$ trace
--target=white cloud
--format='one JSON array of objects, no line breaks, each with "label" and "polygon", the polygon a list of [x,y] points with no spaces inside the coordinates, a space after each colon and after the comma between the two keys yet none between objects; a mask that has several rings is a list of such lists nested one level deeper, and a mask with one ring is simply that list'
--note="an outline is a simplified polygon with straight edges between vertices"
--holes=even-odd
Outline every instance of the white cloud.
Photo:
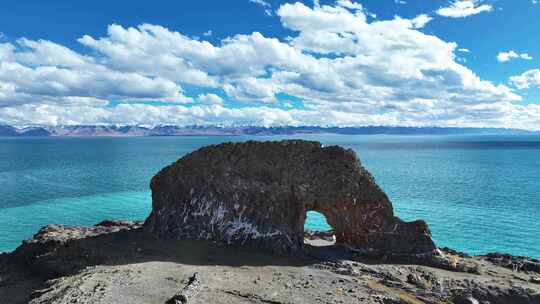
[{"label": "white cloud", "polygon": [[[455,44],[445,42],[433,36],[423,34],[412,29],[414,26],[410,20],[400,19],[367,23],[364,17],[355,15],[345,10],[333,7],[308,8],[302,4],[284,4],[277,12],[286,26],[301,33],[290,42],[296,47],[305,51],[326,54],[342,54],[347,56],[331,61],[322,61],[329,63],[330,72],[313,75],[309,73],[297,75],[304,87],[310,87],[318,91],[318,98],[330,92],[340,92],[344,99],[369,102],[369,100],[385,100],[386,105],[411,99],[417,97],[434,99],[440,104],[445,100],[475,102],[480,102],[487,97],[496,100],[515,100],[520,99],[503,86],[496,86],[481,80],[468,69],[456,63],[454,59]],[[328,99],[339,100],[339,95]],[[298,82],[293,78],[288,79],[293,83]],[[323,80],[322,75],[332,78]],[[314,94],[308,98],[317,98]],[[451,87],[451,91],[444,91]]]},{"label": "white cloud", "polygon": [[413,27],[417,29],[423,28],[426,24],[430,22],[433,18],[425,14],[423,14],[419,15],[411,20],[413,24]]},{"label": "white cloud", "polygon": [[171,32],[164,28],[159,26],[144,24],[136,28],[126,28],[113,24],[108,27],[108,37],[96,39],[86,35],[79,39],[80,43],[97,51],[104,56],[96,59],[104,64],[116,70],[124,72],[133,72],[137,71],[146,75],[158,76],[175,81],[193,85],[216,86],[215,80],[204,71],[190,67],[184,58],[175,54],[177,52],[186,56],[198,56],[202,57],[206,54],[211,54],[215,48],[209,43],[205,41],[201,42],[175,32]]},{"label": "white cloud", "polygon": [[[366,14],[355,1],[341,1],[335,5],[320,5],[308,6],[299,2],[280,6],[276,13],[284,27],[291,31],[291,37],[284,40],[265,36],[258,32],[233,36],[216,43],[194,39],[158,25],[144,24],[137,27],[110,25],[104,37],[84,36],[78,40],[89,51],[84,55],[52,42],[20,39],[16,44],[0,43],[0,122],[26,124],[30,122],[55,124],[96,123],[252,124],[333,125],[395,125],[486,126],[538,128],[539,108],[515,104],[522,98],[507,87],[480,79],[475,73],[457,61],[456,44],[416,30],[428,22],[429,16],[418,17],[411,20],[397,17],[390,20],[367,21]],[[283,102],[277,93],[295,97],[303,108],[280,109]],[[191,102],[190,106],[143,104],[140,100]],[[197,96],[187,97],[182,87],[196,87]],[[105,106],[110,100],[130,101],[114,106]],[[240,107],[229,105],[235,102],[243,103]],[[226,95],[227,103],[217,93]]]},{"label": "white cloud", "polygon": [[458,50],[459,52],[470,53],[470,50],[466,48],[459,48]]},{"label": "white cloud", "polygon": [[264,11],[267,16],[272,16],[273,14],[272,12],[270,3],[264,0],[249,0],[249,2],[254,3],[263,7],[264,9],[265,7]]},{"label": "white cloud", "polygon": [[208,37],[208,36],[212,36],[213,32],[212,30],[209,30],[205,32],[201,35]]},{"label": "white cloud", "polygon": [[259,5],[260,5],[264,7],[271,7],[271,5],[267,2],[264,0],[250,0],[248,1]]},{"label": "white cloud", "polygon": [[77,104],[94,102],[100,106],[108,100],[129,100],[154,99],[168,101],[189,101],[187,97],[183,96],[181,87],[173,81],[158,77],[149,77],[133,72],[118,72],[98,63],[92,58],[80,55],[60,45],[44,40],[36,41],[25,39],[19,39],[15,45],[7,43],[0,45],[0,80],[3,84],[0,94],[0,106],[7,106],[14,104],[32,103],[36,102],[56,104]]},{"label": "white cloud", "polygon": [[[146,124],[150,125],[161,124],[190,125],[194,124],[235,125],[260,125],[265,126],[288,125],[296,126],[303,125],[335,125],[337,121],[342,126],[357,126],[359,121],[366,125],[433,126],[428,122],[422,122],[412,119],[405,120],[396,113],[382,113],[370,115],[360,113],[331,110],[325,111],[323,116],[318,110],[281,109],[266,107],[252,107],[233,109],[224,107],[220,105],[204,105],[189,107],[178,105],[164,107],[140,104],[121,104],[114,108],[98,108],[87,106],[69,108],[52,105],[25,105],[7,108],[0,108],[0,121],[6,120],[19,125],[36,124],[54,125],[85,124],[94,124],[98,122],[105,122],[113,124]],[[457,116],[448,113],[447,120],[441,121],[438,126],[452,126],[483,127],[488,122],[491,126],[506,127],[513,127],[536,126],[540,125],[540,105],[516,105],[503,103],[490,105],[484,104],[468,106],[469,111]],[[432,106],[429,102],[419,100],[416,109],[428,108]],[[507,116],[512,121],[520,122],[520,124],[509,124]]]},{"label": "white cloud", "polygon": [[497,60],[500,62],[505,62],[509,61],[513,59],[518,59],[531,60],[533,59],[530,55],[526,53],[522,53],[520,54],[515,51],[511,50],[507,52],[500,52],[497,56]]},{"label": "white cloud", "polygon": [[212,93],[207,93],[209,94],[202,94],[198,95],[197,99],[196,99],[199,103],[213,105],[222,105],[224,101],[221,97],[217,95]]},{"label": "white cloud", "polygon": [[454,0],[449,6],[438,9],[436,13],[442,16],[454,18],[460,18],[478,14],[484,12],[488,12],[492,11],[493,7],[488,4],[482,4],[483,0]]},{"label": "white cloud", "polygon": [[350,0],[337,0],[336,4],[342,7],[355,10],[362,10],[363,8],[363,7],[360,3],[354,2]]},{"label": "white cloud", "polygon": [[514,85],[519,89],[527,89],[533,87],[540,87],[540,70],[538,69],[534,69],[525,72],[520,75],[510,77],[510,82]]}]

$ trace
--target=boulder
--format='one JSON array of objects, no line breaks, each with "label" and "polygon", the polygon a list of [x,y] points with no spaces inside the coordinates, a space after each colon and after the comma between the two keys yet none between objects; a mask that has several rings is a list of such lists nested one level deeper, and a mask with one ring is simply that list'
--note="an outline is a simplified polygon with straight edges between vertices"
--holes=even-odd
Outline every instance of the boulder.
[{"label": "boulder", "polygon": [[304,225],[307,211],[313,210],[323,214],[335,233],[337,246],[343,246],[366,253],[380,255],[421,255],[436,252],[427,224],[423,221],[405,222],[394,216],[392,205],[387,196],[376,183],[372,175],[363,167],[354,151],[337,146],[324,146],[317,141],[287,140],[276,142],[261,142],[227,143],[205,147],[189,154],[163,169],[151,179],[152,201],[152,211],[143,226],[158,237],[174,238],[204,239],[232,245],[257,248],[285,255],[295,255],[301,253],[304,245]]}]

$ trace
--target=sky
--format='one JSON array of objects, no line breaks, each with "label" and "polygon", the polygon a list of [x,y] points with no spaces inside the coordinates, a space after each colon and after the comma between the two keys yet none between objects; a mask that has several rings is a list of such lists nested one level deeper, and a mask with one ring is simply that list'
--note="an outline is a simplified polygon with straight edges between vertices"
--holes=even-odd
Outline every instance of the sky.
[{"label": "sky", "polygon": [[0,124],[16,125],[133,124],[146,125],[171,124],[177,125],[344,126],[387,125],[394,126],[493,127],[540,130],[540,42],[538,38],[540,0],[346,0],[318,1],[244,0],[222,1],[213,0],[183,1],[164,0],[142,1],[3,0],[0,4]]}]

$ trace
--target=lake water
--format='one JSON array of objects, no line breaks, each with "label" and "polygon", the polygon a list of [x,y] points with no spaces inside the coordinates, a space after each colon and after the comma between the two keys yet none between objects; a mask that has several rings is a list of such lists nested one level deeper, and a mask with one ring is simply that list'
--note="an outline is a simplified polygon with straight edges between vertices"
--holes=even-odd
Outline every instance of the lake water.
[{"label": "lake water", "polygon": [[[151,208],[149,180],[161,168],[185,154],[202,146],[226,141],[263,140],[291,138],[318,140],[328,145],[337,144],[354,149],[359,155],[363,164],[374,176],[393,202],[397,215],[406,220],[426,219],[439,246],[447,246],[473,254],[497,251],[540,258],[540,136],[414,136],[364,135],[360,136],[310,135],[306,136],[252,137],[243,136],[197,137],[92,138],[0,138],[0,251],[9,251],[17,247],[23,239],[31,237],[41,226],[51,223],[60,223],[72,225],[94,224],[104,219],[144,219]],[[326,229],[324,218],[316,214],[310,214],[306,226],[312,229]]]}]

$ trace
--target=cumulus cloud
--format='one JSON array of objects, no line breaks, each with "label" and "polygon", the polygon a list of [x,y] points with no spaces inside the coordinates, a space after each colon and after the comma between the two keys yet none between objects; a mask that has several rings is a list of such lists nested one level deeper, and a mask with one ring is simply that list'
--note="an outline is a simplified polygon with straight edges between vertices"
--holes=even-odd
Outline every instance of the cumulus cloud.
[{"label": "cumulus cloud", "polygon": [[[384,104],[404,103],[415,98],[433,99],[438,105],[447,101],[460,102],[476,102],[520,99],[507,88],[480,80],[473,72],[455,62],[454,57],[455,44],[445,42],[434,36],[424,34],[414,30],[414,24],[409,20],[397,18],[393,20],[377,21],[368,24],[363,15],[359,16],[341,8],[326,6],[310,8],[300,3],[283,5],[277,12],[286,27],[299,32],[297,36],[290,41],[296,48],[308,52],[324,54],[344,55],[337,59],[323,59],[318,62],[325,64],[326,73],[311,69],[303,74],[288,75],[291,83],[301,83],[303,87],[295,92],[302,92],[312,98],[336,95],[327,99],[364,102],[368,103],[373,100],[384,100]],[[318,92],[317,96],[306,91],[306,87]]]},{"label": "cumulus cloud", "polygon": [[190,100],[182,94],[182,88],[176,83],[168,79],[157,77],[148,77],[144,75],[132,72],[119,72],[98,63],[92,58],[80,55],[65,47],[45,40],[36,41],[25,39],[19,39],[16,44],[5,43],[0,45],[0,81],[2,85],[0,89],[0,106],[38,102],[54,104],[91,104],[102,105],[110,100],[139,99],[147,99],[184,102]]},{"label": "cumulus cloud", "polygon": [[510,82],[519,89],[527,89],[533,87],[540,87],[540,70],[538,69],[534,69],[525,72],[520,75],[510,77]]},{"label": "cumulus cloud", "polygon": [[448,5],[450,6],[440,8],[435,12],[438,14],[445,17],[458,18],[466,17],[484,12],[488,12],[492,11],[493,7],[488,4],[482,4],[483,0],[455,0]]},{"label": "cumulus cloud", "polygon": [[350,0],[338,0],[337,3],[337,5],[347,8],[357,10],[362,10],[363,8],[363,6],[359,3],[354,2]]},{"label": "cumulus cloud", "polygon": [[511,50],[507,52],[500,52],[497,56],[497,61],[502,62],[507,62],[511,60],[516,59],[532,60],[533,58],[529,54],[525,53],[518,53],[515,51]]},{"label": "cumulus cloud", "polygon": [[[258,32],[231,36],[217,43],[195,39],[159,25],[145,24],[135,27],[111,24],[103,37],[82,36],[78,41],[86,48],[87,53],[81,54],[52,42],[20,39],[15,43],[0,44],[0,121],[21,124],[33,122],[53,124],[94,123],[152,124],[159,123],[184,124],[341,125],[395,125],[488,126],[537,128],[538,109],[532,106],[521,106],[516,103],[522,98],[506,86],[483,80],[456,60],[457,45],[417,30],[431,20],[426,14],[412,19],[399,18],[369,21],[363,6],[353,1],[340,0],[333,5],[316,4],[311,6],[299,2],[282,4],[275,12],[283,26],[293,34],[286,39],[268,37]],[[302,108],[282,108],[280,94],[291,96],[300,101]],[[167,101],[190,102],[189,106],[176,103],[170,105],[150,104],[143,101]],[[197,94],[192,97],[182,87],[195,87]],[[241,105],[230,107],[235,102]],[[108,105],[111,100],[119,101]]]},{"label": "cumulus cloud", "polygon": [[136,28],[126,28],[115,24],[108,26],[108,37],[96,39],[86,35],[79,39],[80,43],[99,52],[102,56],[95,59],[115,70],[125,72],[138,72],[153,76],[159,75],[164,78],[183,83],[195,85],[212,86],[216,85],[214,78],[205,71],[190,67],[185,57],[197,57],[211,56],[215,49],[210,43],[193,39],[176,32],[172,32],[160,26],[144,24]]},{"label": "cumulus cloud", "polygon": [[199,94],[196,100],[201,103],[203,104],[218,105],[222,105],[224,101],[221,97],[217,95],[212,93],[208,93],[208,94]]}]

